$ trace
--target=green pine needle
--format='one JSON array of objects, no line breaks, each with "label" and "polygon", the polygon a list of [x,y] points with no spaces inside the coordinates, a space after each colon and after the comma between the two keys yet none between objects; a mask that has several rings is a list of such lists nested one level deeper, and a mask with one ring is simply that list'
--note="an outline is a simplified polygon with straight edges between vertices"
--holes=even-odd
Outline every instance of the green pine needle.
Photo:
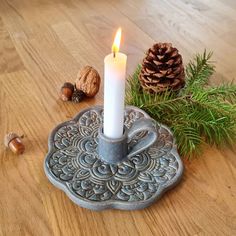
[{"label": "green pine needle", "polygon": [[189,62],[186,68],[186,85],[185,89],[187,93],[191,91],[192,89],[197,88],[201,88],[207,84],[209,80],[209,78],[214,72],[214,66],[210,60],[210,57],[211,59],[213,53],[212,52],[208,53],[207,54],[206,49],[203,54],[197,54],[194,59],[194,60]]},{"label": "green pine needle", "polygon": [[198,155],[202,150],[201,148],[203,144],[215,145],[219,147],[226,145],[233,145],[236,140],[236,85],[232,83],[227,83],[216,86],[208,86],[210,76],[214,73],[214,65],[210,60],[213,52],[208,53],[204,51],[203,55],[197,54],[193,60],[189,62],[185,69],[186,73],[186,86],[178,93],[169,91],[159,94],[151,94],[143,91],[138,78],[142,67],[139,64],[133,75],[129,77],[126,95],[126,104],[137,106],[142,109],[159,122],[169,126],[172,130],[176,139],[178,149],[181,155],[189,158]]}]

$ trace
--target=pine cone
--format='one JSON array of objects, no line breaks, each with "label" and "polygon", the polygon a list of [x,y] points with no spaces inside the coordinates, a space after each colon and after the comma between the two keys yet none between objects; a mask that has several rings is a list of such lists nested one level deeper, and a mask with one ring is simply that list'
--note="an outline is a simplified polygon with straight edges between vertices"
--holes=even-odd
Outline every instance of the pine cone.
[{"label": "pine cone", "polygon": [[72,101],[76,103],[81,102],[85,96],[85,93],[83,91],[75,89],[72,96]]},{"label": "pine cone", "polygon": [[171,43],[155,43],[147,52],[142,64],[142,68],[139,77],[140,82],[143,89],[151,93],[159,93],[170,89],[174,91],[177,91],[182,88],[185,84],[185,77],[184,68],[182,60],[182,56],[179,54],[177,49],[173,47]]}]

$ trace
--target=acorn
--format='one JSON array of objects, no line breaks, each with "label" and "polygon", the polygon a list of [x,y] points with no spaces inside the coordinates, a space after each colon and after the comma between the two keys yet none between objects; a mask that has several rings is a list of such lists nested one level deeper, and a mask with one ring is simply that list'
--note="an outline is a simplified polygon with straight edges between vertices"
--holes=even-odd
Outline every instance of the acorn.
[{"label": "acorn", "polygon": [[16,133],[10,132],[12,133],[9,133],[5,136],[4,143],[6,147],[9,147],[12,152],[18,155],[23,153],[25,149],[25,147],[21,140],[21,139]]},{"label": "acorn", "polygon": [[67,101],[71,100],[73,92],[74,92],[74,86],[73,84],[69,82],[65,82],[61,88],[61,91],[60,96],[63,101]]}]

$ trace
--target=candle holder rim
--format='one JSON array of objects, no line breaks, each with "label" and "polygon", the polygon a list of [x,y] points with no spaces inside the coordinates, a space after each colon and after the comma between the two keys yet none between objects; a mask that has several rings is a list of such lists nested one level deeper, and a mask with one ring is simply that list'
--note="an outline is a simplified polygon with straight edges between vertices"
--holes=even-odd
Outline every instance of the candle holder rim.
[{"label": "candle holder rim", "polygon": [[115,142],[113,143],[121,141],[127,138],[128,136],[128,128],[124,125],[123,129],[123,133],[121,137],[119,138],[111,138],[105,135],[103,131],[103,125],[102,125],[98,128],[98,132],[101,137],[105,140],[109,141],[110,142]]}]

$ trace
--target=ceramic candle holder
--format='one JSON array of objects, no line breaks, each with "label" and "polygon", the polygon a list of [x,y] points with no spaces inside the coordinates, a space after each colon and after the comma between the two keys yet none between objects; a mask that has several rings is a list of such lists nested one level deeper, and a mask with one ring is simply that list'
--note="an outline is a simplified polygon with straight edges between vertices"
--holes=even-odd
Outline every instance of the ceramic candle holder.
[{"label": "ceramic candle holder", "polygon": [[177,152],[174,138],[169,128],[154,121],[145,112],[138,108],[130,106],[126,107],[124,118],[124,135],[119,139],[110,139],[104,136],[102,129],[103,119],[103,107],[95,106],[84,110],[77,114],[74,119],[70,120],[59,125],[51,132],[49,139],[49,150],[45,160],[44,168],[46,175],[52,184],[64,191],[72,201],[81,206],[87,208],[94,210],[101,210],[112,208],[127,210],[135,210],[147,207],[153,203],[162,196],[164,192],[173,187],[180,181],[183,171],[183,164]]}]

